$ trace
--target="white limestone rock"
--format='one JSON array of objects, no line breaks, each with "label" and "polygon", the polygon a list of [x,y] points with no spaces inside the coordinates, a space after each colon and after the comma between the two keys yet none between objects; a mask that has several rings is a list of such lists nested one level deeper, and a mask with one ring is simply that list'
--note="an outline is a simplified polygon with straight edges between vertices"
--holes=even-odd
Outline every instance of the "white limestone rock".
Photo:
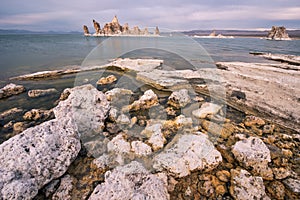
[{"label": "white limestone rock", "polygon": [[143,135],[144,135],[149,138],[148,141],[149,144],[151,144],[153,150],[156,151],[162,148],[166,142],[166,140],[161,130],[162,128],[162,124],[160,123],[153,123],[155,124],[150,124],[146,126],[146,128],[140,133]]},{"label": "white limestone rock", "polygon": [[107,91],[105,94],[107,98],[107,100],[112,101],[120,100],[121,99],[125,96],[131,95],[134,93],[130,90],[121,88],[114,88],[114,89]]},{"label": "white limestone rock", "polygon": [[152,150],[150,146],[146,144],[141,141],[135,141],[131,142],[131,150],[135,155],[140,156],[147,156],[151,154],[152,152]]},{"label": "white limestone rock", "polygon": [[73,118],[78,128],[79,135],[82,136],[94,133],[98,133],[103,130],[104,126],[104,121],[107,117],[110,106],[109,102],[107,101],[106,97],[103,93],[99,91],[92,85],[88,84],[88,85],[79,86],[71,89],[69,89],[70,94],[67,100],[61,101],[58,106],[53,109],[56,118]]},{"label": "white limestone rock", "polygon": [[0,89],[0,99],[12,96],[12,95],[16,95],[21,93],[25,91],[25,87],[21,85],[17,85],[12,83],[8,84],[7,85]]},{"label": "white limestone rock", "polygon": [[234,198],[235,199],[241,200],[258,199],[270,200],[270,198],[266,195],[265,190],[263,179],[260,177],[255,176],[251,176],[251,174],[245,170],[241,169],[239,170],[233,169],[230,171],[231,175],[231,182],[230,193]]},{"label": "white limestone rock", "polygon": [[207,117],[207,115],[214,115],[218,113],[222,107],[223,106],[215,104],[213,103],[207,102],[203,104],[202,103],[201,108],[198,109],[193,111],[192,113],[195,117],[203,119]]},{"label": "white limestone rock", "polygon": [[108,152],[114,152],[120,154],[124,153],[127,154],[130,152],[131,147],[129,142],[127,142],[127,141],[122,134],[120,134],[115,137],[109,142],[108,141],[107,148]]},{"label": "white limestone rock", "polygon": [[132,162],[124,166],[120,166],[111,171],[105,172],[105,182],[98,185],[90,196],[89,200],[96,200],[100,199],[105,200],[124,200],[137,199],[160,200],[164,200],[169,199],[169,195],[167,191],[167,188],[164,182],[156,176],[152,174],[144,168],[142,164],[136,161],[132,161]]},{"label": "white limestone rock", "polygon": [[129,106],[129,110],[133,110],[148,109],[154,106],[159,105],[158,100],[158,98],[156,94],[150,89],[150,90],[145,91],[143,95],[141,96],[139,100],[135,101]]},{"label": "white limestone rock", "polygon": [[159,171],[165,170],[172,175],[179,177],[183,177],[189,175],[192,171],[199,170],[204,170],[209,171],[217,167],[220,162],[222,162],[222,157],[219,151],[217,151],[212,143],[208,140],[207,136],[202,133],[198,133],[197,135],[191,135],[189,134],[180,136],[177,142],[172,141],[171,143],[175,143],[171,147],[165,150],[161,153],[154,157],[154,161],[153,168]]},{"label": "white limestone rock", "polygon": [[6,141],[0,145],[0,195],[5,199],[31,199],[39,192],[37,191],[52,180],[61,176],[67,171],[68,167],[76,157],[79,152],[81,147],[74,123],[71,119],[61,120],[54,119],[37,126],[30,128]]},{"label": "white limestone rock", "polygon": [[168,100],[168,104],[175,107],[176,108],[182,108],[184,107],[191,102],[191,98],[190,97],[187,89],[180,89],[182,90],[175,91],[169,96]]},{"label": "white limestone rock", "polygon": [[272,180],[273,176],[273,174],[272,170],[268,167],[268,163],[271,162],[271,157],[270,152],[268,148],[263,142],[261,139],[254,137],[248,137],[250,138],[239,141],[233,146],[232,151],[235,157],[241,164],[247,168],[253,168],[253,172],[259,175],[265,179]]}]

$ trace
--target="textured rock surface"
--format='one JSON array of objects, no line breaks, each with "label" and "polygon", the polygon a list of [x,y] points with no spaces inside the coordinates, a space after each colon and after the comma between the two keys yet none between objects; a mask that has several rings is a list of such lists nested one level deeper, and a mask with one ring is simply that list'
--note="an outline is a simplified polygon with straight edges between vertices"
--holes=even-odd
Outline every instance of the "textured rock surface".
[{"label": "textured rock surface", "polygon": [[287,32],[285,27],[283,25],[282,27],[272,26],[272,28],[269,32],[267,38],[267,39],[276,40],[290,40],[290,38]]},{"label": "textured rock surface", "polygon": [[29,90],[28,92],[28,96],[32,98],[40,97],[45,96],[52,94],[54,94],[58,92],[55,88],[52,88],[44,90],[37,89],[39,90]]},{"label": "textured rock surface", "polygon": [[140,156],[147,156],[151,154],[152,152],[152,150],[150,146],[140,141],[134,141],[132,142],[131,143],[131,150],[135,155]]},{"label": "textured rock surface", "polygon": [[73,118],[78,128],[79,135],[84,136],[98,132],[102,131],[104,125],[104,121],[107,117],[110,106],[109,102],[107,100],[105,95],[101,92],[91,85],[85,85],[81,86],[69,89],[70,94],[67,100],[60,102],[58,106],[53,109],[56,118]]},{"label": "textured rock surface", "polygon": [[300,180],[296,179],[289,178],[283,181],[283,182],[286,187],[293,192],[298,194],[299,196],[300,194]]},{"label": "textured rock surface", "polygon": [[178,177],[183,177],[189,175],[191,171],[198,170],[204,170],[204,169],[208,171],[213,169],[218,166],[219,163],[222,162],[222,158],[221,154],[217,151],[213,145],[208,139],[206,135],[200,133],[196,135],[182,135],[171,148],[167,149],[161,153],[154,157],[154,162],[153,167],[160,171],[165,170],[169,173]]},{"label": "textured rock surface", "polygon": [[52,198],[54,200],[72,200],[72,193],[74,178],[69,175],[65,175],[61,180],[60,185],[53,195]]},{"label": "textured rock surface", "polygon": [[23,119],[26,120],[32,121],[33,119],[34,121],[41,120],[47,120],[53,118],[54,118],[54,114],[52,110],[45,110],[37,109],[33,109],[27,112],[23,115]]},{"label": "textured rock surface", "polygon": [[150,139],[148,139],[148,143],[151,144],[153,150],[156,151],[162,148],[166,142],[166,140],[161,130],[162,128],[162,124],[160,123],[153,123],[155,124],[150,124],[146,126],[146,127],[142,132],[141,134],[146,136],[146,137]]},{"label": "textured rock surface", "polygon": [[10,96],[19,94],[25,91],[25,87],[21,85],[18,85],[11,83],[7,85],[0,89],[0,99],[5,98]]},{"label": "textured rock surface", "polygon": [[169,195],[167,191],[167,187],[162,180],[157,177],[158,176],[153,175],[144,168],[142,164],[134,161],[124,166],[120,166],[111,171],[106,172],[105,177],[105,182],[97,186],[88,200],[104,199],[102,200],[120,200],[139,199],[160,200],[169,199]]},{"label": "textured rock surface", "polygon": [[222,107],[222,106],[212,103],[207,102],[203,104],[202,103],[201,108],[198,109],[193,111],[192,113],[195,117],[200,118],[202,119],[207,117],[207,115],[214,115],[218,113]]},{"label": "textured rock surface", "polygon": [[176,108],[182,108],[184,107],[191,102],[191,99],[188,93],[188,90],[186,89],[182,89],[178,91],[174,91],[170,96],[168,99],[168,104],[175,107]]},{"label": "textured rock surface", "polygon": [[3,123],[4,121],[4,123],[14,119],[16,115],[20,115],[23,111],[23,109],[19,108],[14,108],[7,110],[1,113],[0,116],[0,123]]},{"label": "textured rock surface", "polygon": [[40,188],[52,180],[59,177],[64,174],[68,167],[77,155],[81,147],[77,133],[72,120],[68,119],[65,120],[62,119],[58,120],[52,120],[35,127],[27,129],[20,134],[6,141],[0,145],[0,157],[1,161],[0,166],[0,194],[5,199],[16,198],[28,199],[34,197]]},{"label": "textured rock surface", "polygon": [[232,151],[232,152],[237,160],[244,166],[248,168],[253,168],[253,172],[254,172],[261,176],[265,179],[272,179],[273,175],[272,170],[268,167],[268,163],[271,162],[271,157],[270,152],[268,148],[263,142],[261,139],[254,137],[249,137],[249,138],[239,141],[233,146]]},{"label": "textured rock surface", "polygon": [[146,90],[143,95],[138,99],[140,100],[135,101],[130,105],[129,106],[129,110],[133,110],[148,109],[154,106],[158,105],[158,98],[156,94],[151,90]]},{"label": "textured rock surface", "polygon": [[263,179],[261,177],[251,176],[251,174],[245,170],[242,169],[238,170],[232,169],[231,172],[231,185],[230,192],[232,196],[236,199],[240,200],[259,199],[271,199],[266,195],[265,191],[265,187],[263,183]]},{"label": "textured rock surface", "polygon": [[115,83],[113,82],[117,81],[117,78],[113,75],[108,75],[110,76],[100,78],[97,82],[96,84],[99,85],[105,85]]}]

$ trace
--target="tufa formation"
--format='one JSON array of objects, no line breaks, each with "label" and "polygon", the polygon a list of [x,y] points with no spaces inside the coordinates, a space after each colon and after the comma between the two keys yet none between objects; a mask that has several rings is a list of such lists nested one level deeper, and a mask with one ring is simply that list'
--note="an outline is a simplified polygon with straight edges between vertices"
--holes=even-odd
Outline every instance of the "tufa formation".
[{"label": "tufa formation", "polygon": [[285,27],[283,26],[279,27],[275,26],[272,26],[272,28],[269,32],[267,38],[269,40],[291,40],[287,32]]},{"label": "tufa formation", "polygon": [[[122,27],[120,24],[116,15],[114,17],[110,23],[106,23],[102,29],[101,29],[100,25],[97,21],[93,20],[93,26],[94,24],[95,34],[94,32],[93,36],[104,36],[123,35],[141,35],[145,36],[149,35],[153,35],[157,36],[160,35],[160,32],[158,27],[156,27],[153,34],[149,33],[148,28],[146,28],[142,30],[137,26],[134,26],[131,30],[130,28],[127,22]],[[83,27],[85,37],[86,36],[91,36],[91,34],[90,34],[87,26],[85,24]]]}]

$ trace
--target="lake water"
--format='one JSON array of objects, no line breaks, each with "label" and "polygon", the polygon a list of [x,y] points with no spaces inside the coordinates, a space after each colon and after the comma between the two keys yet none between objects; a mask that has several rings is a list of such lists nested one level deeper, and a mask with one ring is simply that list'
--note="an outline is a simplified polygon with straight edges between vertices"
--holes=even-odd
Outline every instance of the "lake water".
[{"label": "lake water", "polygon": [[[40,71],[69,68],[73,66],[80,66],[84,60],[91,51],[100,44],[104,44],[108,38],[100,37],[85,37],[79,34],[34,34],[30,35],[0,35],[0,88],[10,82],[8,79],[15,76]],[[207,64],[217,61],[233,61],[256,62],[272,62],[249,54],[250,51],[257,51],[286,54],[300,55],[300,40],[288,41],[270,41],[257,38],[214,39],[204,38],[189,38],[186,40],[192,40],[193,45],[186,44],[186,51],[181,51],[181,54],[195,54],[191,58]],[[124,57],[138,57],[161,58],[166,60],[169,65],[178,65],[180,69],[184,69],[188,67],[186,62],[172,52],[173,48],[178,44],[185,42],[186,38],[170,40],[166,45],[166,49],[158,50],[154,48],[140,49],[120,55]],[[28,97],[26,93],[0,100],[0,112],[15,107],[20,107],[28,109],[39,107],[46,109],[54,105],[49,105],[49,100],[54,100],[58,98],[59,94],[50,97],[40,98],[37,100],[33,100]],[[66,87],[73,87],[74,76],[67,76],[62,79],[35,81],[15,81],[13,82],[22,84],[28,89],[56,88],[60,92]],[[120,48],[131,44],[126,42],[135,40],[140,42],[146,40],[149,47],[154,47],[159,46],[157,41],[165,38],[131,38],[123,38],[123,43],[119,43],[118,39],[107,48],[105,45],[102,49],[102,54],[110,55],[106,58],[113,58],[115,52]],[[203,57],[198,59],[195,52],[199,47],[203,49]]]}]

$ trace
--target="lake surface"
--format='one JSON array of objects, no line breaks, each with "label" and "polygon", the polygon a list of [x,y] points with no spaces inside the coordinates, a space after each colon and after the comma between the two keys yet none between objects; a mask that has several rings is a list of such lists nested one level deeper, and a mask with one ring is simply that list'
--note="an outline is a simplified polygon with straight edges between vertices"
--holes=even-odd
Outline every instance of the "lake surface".
[{"label": "lake surface", "polygon": [[[267,62],[272,62],[249,54],[250,51],[257,51],[286,54],[300,55],[300,40],[286,41],[272,41],[255,38],[239,38],[229,39],[207,38],[193,38],[183,37],[178,39],[174,37],[167,42],[163,48],[158,45],[160,40],[164,42],[165,38],[141,38],[130,37],[121,39],[115,38],[110,45],[104,44],[112,38],[102,37],[85,37],[79,34],[34,34],[30,35],[0,35],[0,88],[10,82],[8,78],[20,75],[35,72],[49,70],[71,68],[75,66],[81,66],[86,57],[99,49],[95,49],[98,45],[105,45],[100,48],[102,52],[98,52],[100,57],[104,55],[103,59],[114,58],[114,56],[138,58],[138,57],[151,58],[159,58],[164,59],[169,66],[178,65],[180,69],[188,68],[189,61],[187,62],[175,53],[180,54],[191,55],[190,59],[208,66],[214,62],[221,61]],[[36,100],[30,99],[25,92],[23,94],[0,100],[0,112],[15,107],[21,107],[26,109],[37,108],[43,108],[47,109],[54,106],[49,104],[49,100],[53,101],[59,97],[59,94],[50,97],[40,98]],[[22,84],[28,89],[56,88],[60,92],[67,87],[72,87],[74,84],[74,76],[67,76],[60,79],[33,81],[14,81],[12,82]],[[140,42],[142,47],[145,41],[147,41],[145,50],[134,46],[130,49],[138,48],[134,51],[126,52],[126,47],[131,47],[132,41]],[[177,45],[186,43],[186,48],[180,51],[175,51]],[[122,55],[115,54],[119,49]],[[121,52],[120,48],[125,48],[125,50]],[[198,53],[199,49],[203,52]]]}]

